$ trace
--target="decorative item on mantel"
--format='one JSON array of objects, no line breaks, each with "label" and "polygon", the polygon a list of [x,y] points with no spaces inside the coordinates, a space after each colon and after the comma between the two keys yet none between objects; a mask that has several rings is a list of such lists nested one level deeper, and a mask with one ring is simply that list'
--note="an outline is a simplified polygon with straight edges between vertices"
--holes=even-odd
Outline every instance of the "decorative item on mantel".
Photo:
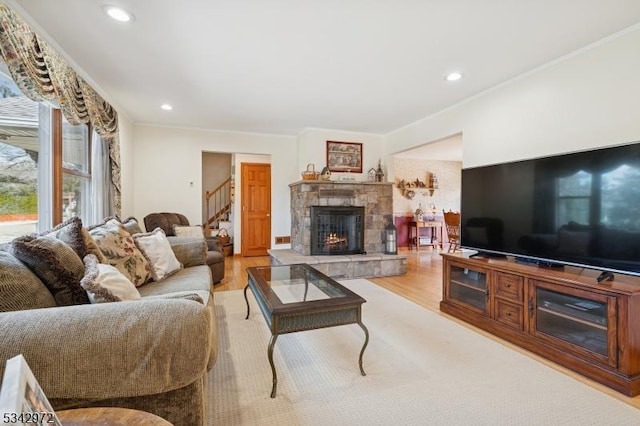
[{"label": "decorative item on mantel", "polygon": [[350,171],[346,171],[348,172],[342,174],[339,178],[340,181],[345,182],[352,182],[356,180],[355,176],[350,173]]},{"label": "decorative item on mantel", "polygon": [[403,179],[396,182],[396,187],[401,191],[402,195],[408,199],[412,199],[416,195],[416,191],[420,191],[424,197],[427,193],[432,197],[434,192],[438,187],[438,181],[436,175],[433,173],[428,173],[427,181],[426,183],[417,179],[414,181],[406,181]]},{"label": "decorative item on mantel", "polygon": [[327,181],[329,181],[331,177],[331,172],[328,166],[325,166],[322,170],[320,176],[320,180]]},{"label": "decorative item on mantel", "polygon": [[376,169],[372,168],[368,170],[368,182],[376,182]]},{"label": "decorative item on mantel", "polygon": [[381,161],[382,160],[379,160],[378,165],[376,172],[376,182],[383,182],[384,180],[384,172],[382,168]]},{"label": "decorative item on mantel", "polygon": [[302,179],[305,180],[318,180],[320,173],[315,171],[315,165],[311,163],[307,165],[307,167],[306,171],[302,172]]}]

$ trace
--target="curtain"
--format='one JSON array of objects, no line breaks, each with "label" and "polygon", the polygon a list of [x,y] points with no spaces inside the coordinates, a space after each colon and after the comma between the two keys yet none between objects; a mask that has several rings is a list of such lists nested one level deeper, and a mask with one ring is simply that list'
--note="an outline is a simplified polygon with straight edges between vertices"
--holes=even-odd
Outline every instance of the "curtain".
[{"label": "curtain", "polygon": [[4,4],[0,4],[0,53],[17,85],[26,96],[37,102],[44,101],[52,102],[59,106],[66,119],[72,124],[77,125],[90,123],[97,134],[109,144],[110,169],[112,173],[111,186],[115,214],[120,214],[120,161],[118,131],[118,116],[114,108],[107,102],[69,66],[67,62],[24,22],[14,11]]},{"label": "curtain", "polygon": [[86,220],[88,225],[97,224],[101,222],[107,217],[114,215],[114,208],[111,187],[111,171],[110,162],[109,143],[106,139],[102,138],[94,131],[92,134],[92,147],[91,170],[92,177],[90,191],[90,203],[91,207],[89,216]]}]

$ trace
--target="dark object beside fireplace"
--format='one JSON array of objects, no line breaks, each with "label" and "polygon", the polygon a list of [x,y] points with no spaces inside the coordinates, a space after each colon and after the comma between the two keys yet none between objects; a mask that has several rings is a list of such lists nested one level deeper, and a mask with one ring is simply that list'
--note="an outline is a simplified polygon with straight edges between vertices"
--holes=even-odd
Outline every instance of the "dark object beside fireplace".
[{"label": "dark object beside fireplace", "polygon": [[311,218],[311,236],[310,240],[311,244],[311,255],[329,255],[364,254],[364,207],[344,206],[310,206]]}]

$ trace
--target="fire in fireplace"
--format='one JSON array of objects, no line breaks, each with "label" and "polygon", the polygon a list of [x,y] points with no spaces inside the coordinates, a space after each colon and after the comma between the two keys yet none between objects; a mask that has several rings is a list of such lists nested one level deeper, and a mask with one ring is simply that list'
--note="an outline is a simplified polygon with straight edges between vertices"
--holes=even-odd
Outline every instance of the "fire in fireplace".
[{"label": "fire in fireplace", "polygon": [[364,254],[364,207],[340,206],[311,206],[311,236],[310,240],[311,244],[311,255]]}]

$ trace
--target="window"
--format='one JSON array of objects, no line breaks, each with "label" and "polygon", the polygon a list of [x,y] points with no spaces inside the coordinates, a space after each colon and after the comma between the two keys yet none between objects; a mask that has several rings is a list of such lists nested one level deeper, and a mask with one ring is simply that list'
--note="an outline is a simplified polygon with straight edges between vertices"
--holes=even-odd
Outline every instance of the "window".
[{"label": "window", "polygon": [[0,62],[0,243],[8,241],[17,236],[35,231],[39,220],[38,211],[38,188],[39,182],[38,171],[41,160],[39,144],[39,104],[25,97],[16,86],[2,62]]},{"label": "window", "polygon": [[32,101],[22,94],[11,78],[5,65],[0,61],[0,243],[9,241],[17,236],[45,229],[77,215],[86,223],[92,212],[90,195],[92,176],[91,172],[92,130],[89,125],[72,125],[64,117],[59,109],[52,108],[47,104]]},{"label": "window", "polygon": [[54,180],[54,223],[59,223],[77,215],[84,220],[90,212],[90,198],[91,170],[90,166],[91,150],[90,127],[86,125],[72,125],[64,117],[59,110],[54,110],[53,116],[55,125],[60,127],[60,132],[54,131],[54,170],[59,170],[58,178]]},{"label": "window", "polygon": [[586,225],[590,223],[590,207],[591,197],[592,175],[584,171],[579,171],[572,175],[567,177],[557,179],[557,188],[558,200],[556,214],[557,225],[561,226],[570,222]]}]

